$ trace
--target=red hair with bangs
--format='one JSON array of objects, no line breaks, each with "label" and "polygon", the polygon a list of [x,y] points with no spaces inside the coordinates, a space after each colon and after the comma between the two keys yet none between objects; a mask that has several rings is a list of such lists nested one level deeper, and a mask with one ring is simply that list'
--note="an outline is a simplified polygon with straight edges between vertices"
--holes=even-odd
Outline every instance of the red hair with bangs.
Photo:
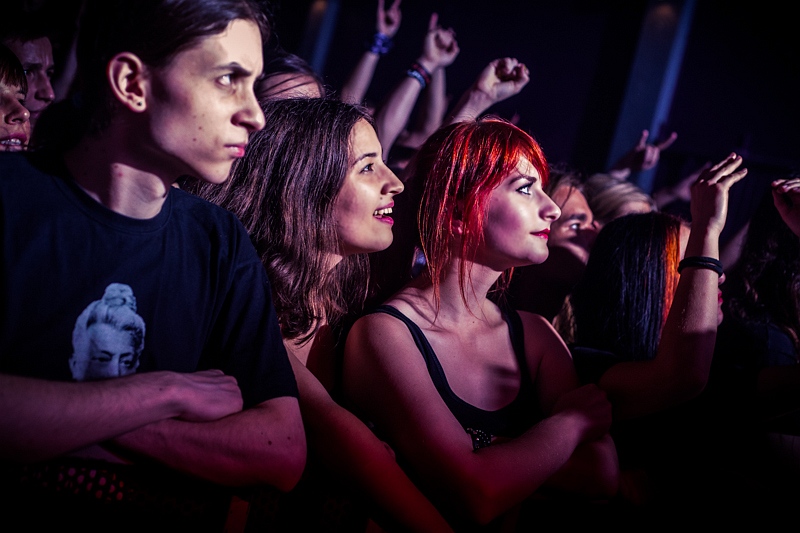
[{"label": "red hair with bangs", "polygon": [[[521,159],[526,158],[540,175],[543,187],[547,185],[549,174],[548,166],[542,148],[530,135],[506,120],[495,117],[486,117],[481,119],[456,123],[440,129],[427,140],[416,155],[410,180],[420,184],[422,190],[417,217],[421,247],[424,253],[437,304],[439,300],[439,288],[442,277],[454,253],[458,255],[461,296],[465,302],[469,271],[466,264],[474,260],[478,248],[483,242],[483,230],[491,194],[509,174],[516,170]],[[452,229],[456,220],[461,220],[462,234],[458,249],[454,251],[452,244]],[[506,286],[510,278],[504,274],[501,284]]]}]

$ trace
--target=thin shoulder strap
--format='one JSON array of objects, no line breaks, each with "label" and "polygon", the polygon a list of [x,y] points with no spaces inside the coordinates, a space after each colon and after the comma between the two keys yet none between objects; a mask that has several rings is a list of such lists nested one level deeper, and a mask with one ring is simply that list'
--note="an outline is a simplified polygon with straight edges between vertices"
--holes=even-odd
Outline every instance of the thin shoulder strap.
[{"label": "thin shoulder strap", "polygon": [[434,383],[441,394],[454,394],[450,388],[442,367],[432,347],[419,326],[393,306],[384,304],[376,307],[368,311],[367,314],[379,312],[388,314],[403,322],[407,327],[418,349],[425,360],[428,371],[432,378]]},{"label": "thin shoulder strap", "polygon": [[432,353],[432,349],[426,337],[418,325],[393,306],[384,304],[385,305],[380,305],[368,311],[368,314],[379,312],[387,314],[396,318],[404,323],[409,330],[420,351],[424,353],[424,349],[430,350]]}]

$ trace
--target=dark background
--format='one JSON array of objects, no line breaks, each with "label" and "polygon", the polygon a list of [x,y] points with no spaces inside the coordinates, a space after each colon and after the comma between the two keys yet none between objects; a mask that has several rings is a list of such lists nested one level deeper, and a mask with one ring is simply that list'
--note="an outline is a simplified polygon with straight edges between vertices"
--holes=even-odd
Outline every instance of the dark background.
[{"label": "dark background", "polygon": [[[565,161],[588,173],[605,170],[615,154],[611,150],[646,11],[661,3],[681,7],[685,2],[560,0],[531,1],[444,1],[402,0],[402,22],[392,51],[381,58],[367,98],[377,104],[420,53],[430,12],[438,12],[441,25],[455,29],[461,53],[447,71],[447,88],[454,102],[489,61],[502,56],[516,57],[531,69],[531,82],[517,95],[489,110],[508,119],[518,113],[520,126],[540,141],[550,161]],[[652,189],[678,181],[708,161],[717,162],[733,151],[743,155],[749,176],[733,190],[729,228],[731,232],[747,218],[770,181],[800,170],[800,104],[800,46],[789,7],[772,2],[748,3],[700,0],[696,1],[671,104],[659,134],[678,133],[678,139],[664,154],[650,182]],[[340,0],[321,75],[335,92],[341,87],[374,31],[377,0]],[[315,0],[287,0],[273,2],[276,33],[283,47],[311,61],[308,14],[321,3]],[[641,123],[629,134],[633,139],[650,126],[651,116],[641,116]]]},{"label": "dark background", "polygon": [[[800,104],[800,47],[793,15],[787,5],[770,2],[744,3],[715,0],[677,1],[609,0],[476,1],[402,0],[402,22],[392,51],[381,59],[366,99],[377,105],[420,52],[430,13],[438,12],[441,25],[455,29],[461,53],[447,71],[447,89],[454,103],[488,62],[502,56],[516,57],[531,69],[531,82],[517,95],[489,110],[508,119],[517,114],[520,126],[540,141],[549,160],[567,162],[586,172],[604,171],[620,150],[612,145],[620,123],[628,125],[622,133],[635,140],[642,130],[650,127],[653,114],[623,115],[623,102],[635,102],[638,87],[626,93],[642,35],[646,12],[660,6],[693,9],[675,88],[665,120],[659,123],[661,136],[676,130],[678,141],[662,154],[660,165],[648,180],[648,191],[674,182],[709,161],[717,162],[732,151],[742,154],[750,172],[747,179],[733,189],[729,230],[744,221],[771,180],[800,170]],[[333,93],[337,93],[375,30],[376,0],[267,0],[278,44],[314,63]],[[27,7],[43,6],[63,38],[55,40],[57,62],[65,51],[80,0],[28,0]],[[314,31],[315,14],[327,9],[328,33]],[[642,106],[651,106],[652,94],[643,94]]]}]

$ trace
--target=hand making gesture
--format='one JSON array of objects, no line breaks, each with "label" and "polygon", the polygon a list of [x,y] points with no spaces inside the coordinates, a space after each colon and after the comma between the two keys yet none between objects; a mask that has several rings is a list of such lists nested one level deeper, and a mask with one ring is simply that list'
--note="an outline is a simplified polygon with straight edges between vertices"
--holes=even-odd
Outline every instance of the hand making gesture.
[{"label": "hand making gesture", "polygon": [[638,172],[644,170],[648,170],[656,166],[660,158],[660,153],[672,145],[677,138],[677,132],[672,132],[665,140],[651,144],[648,144],[649,131],[644,129],[636,145],[619,159],[611,168],[610,173],[622,179],[626,178],[631,172]]},{"label": "hand making gesture", "polygon": [[429,20],[428,31],[424,42],[422,55],[418,62],[431,72],[438,68],[446,67],[453,63],[460,51],[458,44],[455,38],[455,31],[451,28],[443,29],[438,22],[438,13],[433,13]]},{"label": "hand making gesture", "polygon": [[730,188],[747,174],[747,168],[739,168],[743,162],[741,156],[732,153],[727,158],[701,172],[691,189],[692,197],[690,205],[693,229],[701,225],[712,231],[718,236],[724,227],[726,221]]},{"label": "hand making gesture", "polygon": [[774,180],[771,184],[774,204],[781,217],[794,234],[800,236],[800,178],[796,178]]},{"label": "hand making gesture", "polygon": [[400,4],[402,0],[394,0],[389,9],[385,9],[385,0],[378,0],[376,24],[376,31],[390,38],[395,36],[400,26],[401,18]]},{"label": "hand making gesture", "polygon": [[475,83],[476,89],[484,93],[494,104],[519,93],[530,80],[529,71],[527,67],[516,59],[507,57],[497,59],[491,62],[483,69]]}]

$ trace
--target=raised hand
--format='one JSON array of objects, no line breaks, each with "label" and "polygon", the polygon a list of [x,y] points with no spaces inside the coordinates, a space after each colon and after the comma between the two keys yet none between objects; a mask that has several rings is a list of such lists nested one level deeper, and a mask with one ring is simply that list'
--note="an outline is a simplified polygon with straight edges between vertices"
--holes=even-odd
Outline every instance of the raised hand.
[{"label": "raised hand", "polygon": [[699,225],[704,225],[709,230],[720,234],[726,221],[730,188],[747,174],[747,168],[739,168],[742,163],[742,157],[732,153],[727,158],[701,172],[698,178],[691,188],[691,200],[690,207],[693,229]]},{"label": "raised hand", "polygon": [[402,0],[394,0],[389,9],[385,9],[385,0],[378,0],[378,4],[376,22],[376,30],[380,33],[391,38],[396,34],[400,26],[401,18],[400,4]]},{"label": "raised hand", "polygon": [[528,68],[514,58],[500,58],[491,62],[483,69],[475,83],[475,88],[484,93],[494,104],[519,93],[530,80]]},{"label": "raised hand", "polygon": [[793,178],[789,179],[781,179],[773,181],[771,185],[774,204],[780,215],[783,220],[795,235],[800,236],[800,178]]},{"label": "raised hand", "polygon": [[424,43],[421,61],[431,71],[436,68],[446,67],[453,63],[460,51],[458,44],[455,38],[455,33],[452,28],[442,29],[438,23],[438,14],[434,12],[429,20],[428,31]]},{"label": "raised hand", "polygon": [[647,143],[649,132],[648,130],[643,130],[639,140],[633,148],[625,154],[613,165],[612,170],[627,170],[631,172],[636,172],[644,170],[648,170],[656,166],[660,158],[660,153],[672,145],[677,138],[677,133],[673,132],[663,141],[651,144]]}]

